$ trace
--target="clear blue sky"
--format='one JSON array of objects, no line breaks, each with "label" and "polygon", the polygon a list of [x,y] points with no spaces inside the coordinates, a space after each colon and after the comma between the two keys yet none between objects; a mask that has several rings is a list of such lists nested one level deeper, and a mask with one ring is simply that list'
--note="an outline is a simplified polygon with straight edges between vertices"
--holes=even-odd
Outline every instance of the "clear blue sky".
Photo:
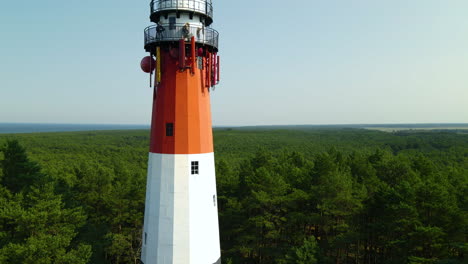
[{"label": "clear blue sky", "polygon": [[[298,0],[294,1],[264,0],[215,0],[215,22],[212,26],[221,33],[222,83],[212,95],[213,125],[321,124],[468,122],[468,0],[381,0]],[[143,29],[149,25],[149,1],[97,0],[66,1],[42,0],[38,1],[4,1],[0,9],[0,122],[98,123],[145,124],[150,123],[152,91],[148,87],[148,76],[139,69],[140,59],[146,55],[143,49]]]}]

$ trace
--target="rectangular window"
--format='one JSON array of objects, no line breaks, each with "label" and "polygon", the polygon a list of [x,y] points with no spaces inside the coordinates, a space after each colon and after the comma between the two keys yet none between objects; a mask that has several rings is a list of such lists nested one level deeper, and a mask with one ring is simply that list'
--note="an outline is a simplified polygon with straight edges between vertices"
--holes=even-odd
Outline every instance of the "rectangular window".
[{"label": "rectangular window", "polygon": [[172,123],[166,123],[166,136],[171,136],[171,138],[174,134],[174,124]]},{"label": "rectangular window", "polygon": [[171,30],[175,30],[176,28],[176,17],[169,17],[169,29]]},{"label": "rectangular window", "polygon": [[199,162],[197,161],[192,161],[191,164],[191,174],[194,175],[198,175],[199,173]]},{"label": "rectangular window", "polygon": [[145,246],[147,243],[147,233],[145,231]]}]

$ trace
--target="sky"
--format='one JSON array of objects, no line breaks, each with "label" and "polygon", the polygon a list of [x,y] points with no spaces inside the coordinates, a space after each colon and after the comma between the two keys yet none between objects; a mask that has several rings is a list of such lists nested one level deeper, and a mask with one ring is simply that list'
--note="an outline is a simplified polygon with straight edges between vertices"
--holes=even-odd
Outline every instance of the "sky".
[{"label": "sky", "polygon": [[[468,123],[468,0],[320,0],[297,0],[293,1],[265,0],[214,0],[214,27],[220,34],[221,82],[211,95],[213,124],[219,126],[313,124],[459,123]],[[43,0],[39,1],[4,1],[0,10],[0,122],[111,124],[150,124],[152,91],[149,87],[149,76],[141,71],[139,64],[142,57],[147,55],[143,48],[143,29],[149,25],[149,1],[107,0],[88,0],[74,1]]]}]

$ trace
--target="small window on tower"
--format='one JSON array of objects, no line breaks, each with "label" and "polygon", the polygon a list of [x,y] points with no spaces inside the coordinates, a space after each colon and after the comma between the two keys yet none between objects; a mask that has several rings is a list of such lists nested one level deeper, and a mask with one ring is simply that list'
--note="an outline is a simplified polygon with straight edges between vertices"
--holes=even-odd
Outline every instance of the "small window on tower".
[{"label": "small window on tower", "polygon": [[169,29],[171,30],[175,30],[176,28],[176,17],[169,17]]},{"label": "small window on tower", "polygon": [[199,173],[199,162],[197,161],[192,161],[191,164],[191,174],[194,175],[198,175]]},{"label": "small window on tower", "polygon": [[174,134],[174,124],[172,123],[166,123],[166,136],[173,136]]}]

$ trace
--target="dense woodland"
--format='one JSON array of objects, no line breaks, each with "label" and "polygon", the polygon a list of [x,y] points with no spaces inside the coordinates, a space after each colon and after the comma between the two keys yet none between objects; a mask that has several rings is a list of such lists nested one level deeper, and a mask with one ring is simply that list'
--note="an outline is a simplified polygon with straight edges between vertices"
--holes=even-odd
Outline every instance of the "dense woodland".
[{"label": "dense woodland", "polygon": [[[421,132],[413,131],[390,133],[356,129],[217,129],[214,133],[223,264],[299,263],[362,264],[457,264],[468,263],[468,134],[457,132]],[[86,132],[0,135],[0,263],[48,264],[121,263],[139,263],[143,217],[149,131],[102,131]]]}]

